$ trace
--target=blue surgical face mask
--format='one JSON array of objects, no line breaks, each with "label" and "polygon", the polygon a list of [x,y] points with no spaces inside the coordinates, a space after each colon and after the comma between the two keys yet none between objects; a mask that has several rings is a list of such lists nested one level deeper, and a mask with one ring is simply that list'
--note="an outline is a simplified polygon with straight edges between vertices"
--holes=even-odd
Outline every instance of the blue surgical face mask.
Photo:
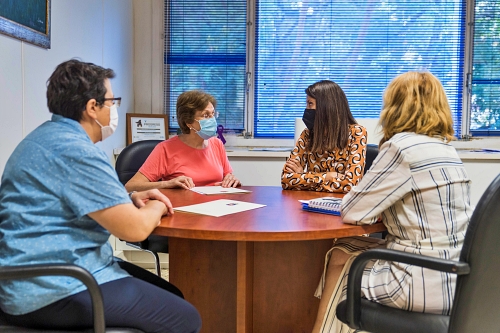
[{"label": "blue surgical face mask", "polygon": [[195,120],[198,121],[200,125],[200,129],[199,131],[193,128],[199,136],[206,140],[210,139],[212,137],[216,136],[217,126],[217,122],[215,117],[211,117],[213,118],[209,118],[200,120]]}]

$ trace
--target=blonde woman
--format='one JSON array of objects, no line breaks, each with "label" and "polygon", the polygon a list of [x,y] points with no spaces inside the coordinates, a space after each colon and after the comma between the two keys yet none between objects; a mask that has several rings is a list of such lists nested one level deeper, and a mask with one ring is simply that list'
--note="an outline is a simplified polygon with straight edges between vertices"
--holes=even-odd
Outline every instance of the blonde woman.
[{"label": "blonde woman", "polygon": [[[380,247],[442,258],[458,260],[467,227],[472,211],[469,200],[470,181],[463,164],[449,141],[453,138],[452,118],[445,92],[439,80],[429,72],[408,72],[397,77],[390,83],[385,91],[380,119],[383,135],[380,144],[380,151],[371,168],[360,182],[343,198],[342,216],[345,223],[358,224],[371,224],[381,219],[386,226],[389,233],[385,240],[362,237],[338,239],[327,256],[326,271],[317,290],[317,296],[321,298],[317,320],[313,332],[353,332],[335,317],[335,309],[338,303],[345,298],[348,269],[356,255],[368,249]],[[456,276],[409,265],[377,260],[373,260],[365,269],[362,284],[363,297],[385,305],[410,311],[443,314],[449,314],[453,303]]]}]

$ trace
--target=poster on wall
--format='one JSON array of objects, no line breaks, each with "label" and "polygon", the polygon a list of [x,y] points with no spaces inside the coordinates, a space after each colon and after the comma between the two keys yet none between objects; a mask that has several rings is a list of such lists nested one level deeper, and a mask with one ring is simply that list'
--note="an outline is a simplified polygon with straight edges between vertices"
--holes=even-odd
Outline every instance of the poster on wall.
[{"label": "poster on wall", "polygon": [[167,115],[155,114],[138,114],[126,113],[127,121],[127,145],[137,141],[148,140],[165,140],[168,136]]},{"label": "poster on wall", "polygon": [[51,0],[0,0],[0,33],[50,50],[50,14]]}]

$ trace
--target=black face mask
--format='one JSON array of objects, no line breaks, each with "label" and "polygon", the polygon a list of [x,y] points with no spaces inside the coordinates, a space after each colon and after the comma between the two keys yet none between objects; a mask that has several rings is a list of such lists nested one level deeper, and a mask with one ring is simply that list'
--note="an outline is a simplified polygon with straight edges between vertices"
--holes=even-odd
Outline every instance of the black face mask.
[{"label": "black face mask", "polygon": [[304,112],[302,119],[306,126],[310,131],[312,131],[314,127],[315,117],[315,111],[317,110],[311,109],[305,109]]}]

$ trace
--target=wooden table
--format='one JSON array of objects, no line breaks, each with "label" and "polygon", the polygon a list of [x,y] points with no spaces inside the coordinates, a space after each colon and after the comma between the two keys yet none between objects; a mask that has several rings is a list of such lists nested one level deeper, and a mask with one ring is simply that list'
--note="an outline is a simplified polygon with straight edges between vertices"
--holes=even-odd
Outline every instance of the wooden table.
[{"label": "wooden table", "polygon": [[332,244],[332,239],[383,231],[385,227],[381,223],[365,226],[343,224],[340,217],[303,211],[298,200],[341,195],[307,191],[284,191],[279,187],[241,187],[250,190],[250,194],[203,195],[187,190],[176,189],[162,190],[170,199],[175,207],[221,199],[228,199],[265,204],[266,207],[221,217],[215,217],[179,212],[163,218],[161,224],[155,229],[154,234],[169,236],[169,255],[170,281],[182,290],[186,299],[198,309],[202,318],[202,333],[260,332],[265,333],[296,332],[310,332],[313,326],[319,302],[313,295],[323,269],[325,254]]}]

